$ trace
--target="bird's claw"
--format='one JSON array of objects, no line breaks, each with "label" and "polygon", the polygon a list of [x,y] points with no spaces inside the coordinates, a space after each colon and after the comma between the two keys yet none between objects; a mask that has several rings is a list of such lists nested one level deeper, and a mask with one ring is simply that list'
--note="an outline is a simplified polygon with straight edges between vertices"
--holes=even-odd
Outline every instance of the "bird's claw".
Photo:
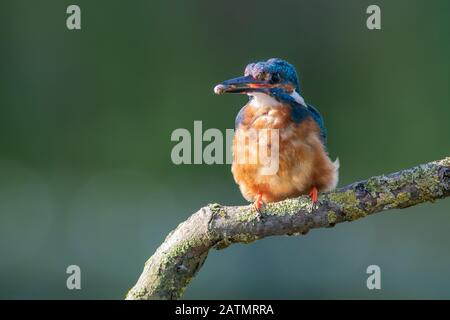
[{"label": "bird's claw", "polygon": [[312,187],[310,192],[309,195],[311,199],[311,209],[317,209],[318,207],[318,190],[315,186],[313,187]]},{"label": "bird's claw", "polygon": [[258,194],[254,203],[253,202],[253,207],[254,207],[258,215],[258,219],[262,218],[261,217],[262,210],[264,209],[265,204],[263,200],[262,199],[262,194]]}]

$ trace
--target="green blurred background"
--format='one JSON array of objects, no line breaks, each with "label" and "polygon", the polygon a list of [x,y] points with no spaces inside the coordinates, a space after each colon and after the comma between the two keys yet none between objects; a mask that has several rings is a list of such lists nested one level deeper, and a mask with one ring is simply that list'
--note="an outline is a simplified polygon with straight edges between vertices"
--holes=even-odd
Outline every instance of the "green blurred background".
[{"label": "green blurred background", "polygon": [[[220,81],[242,74],[246,63],[273,57],[284,58],[297,67],[305,100],[321,109],[329,132],[328,144],[331,158],[340,157],[340,185],[448,156],[450,143],[450,40],[450,1],[438,1],[219,1],[48,1],[7,0],[0,4],[0,298],[113,298],[121,299],[138,278],[144,263],[176,225],[206,203],[245,204],[227,165],[173,165],[170,158],[172,130],[179,128],[193,129],[193,120],[203,120],[203,128],[233,128],[235,115],[247,99],[241,96],[215,96],[211,88]],[[311,231],[306,237],[275,237],[211,252],[203,268],[185,292],[185,298],[450,298],[450,200],[382,214],[328,229]],[[66,6],[75,3],[82,8],[82,31],[66,30]],[[383,290],[369,291],[366,287],[366,267],[372,263],[381,266]],[[382,31],[369,31],[366,27],[366,7],[377,3],[382,9]],[[73,264],[81,266],[83,289],[70,291],[66,288],[66,266]]]}]

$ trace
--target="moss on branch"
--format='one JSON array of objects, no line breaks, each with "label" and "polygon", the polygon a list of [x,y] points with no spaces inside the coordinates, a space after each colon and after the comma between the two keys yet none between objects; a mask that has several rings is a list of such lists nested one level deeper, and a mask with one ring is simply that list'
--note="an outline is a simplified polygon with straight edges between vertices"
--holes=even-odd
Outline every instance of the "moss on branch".
[{"label": "moss on branch", "polygon": [[210,249],[223,249],[234,243],[249,243],[269,236],[306,234],[310,229],[331,227],[338,223],[359,219],[375,213],[391,209],[405,208],[425,202],[430,202],[450,196],[450,156],[442,160],[428,163],[387,175],[376,176],[364,181],[356,182],[333,192],[320,195],[317,207],[313,208],[308,197],[304,196],[275,203],[267,204],[262,214],[257,214],[252,206],[229,207],[218,204],[211,204],[195,213],[168,235],[164,242],[145,264],[143,272],[135,285],[127,294],[126,299],[177,299],[181,297],[186,287],[202,266]]}]

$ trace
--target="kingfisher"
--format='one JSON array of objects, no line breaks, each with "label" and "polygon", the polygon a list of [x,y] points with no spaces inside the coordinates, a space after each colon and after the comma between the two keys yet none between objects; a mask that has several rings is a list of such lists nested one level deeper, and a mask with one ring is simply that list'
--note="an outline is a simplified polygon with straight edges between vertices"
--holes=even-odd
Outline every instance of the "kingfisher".
[{"label": "kingfisher", "polygon": [[[322,116],[316,108],[306,103],[301,94],[298,76],[295,67],[286,61],[278,58],[273,58],[266,61],[261,61],[247,65],[243,76],[225,81],[215,86],[214,90],[215,94],[234,93],[248,95],[249,101],[239,112],[236,118],[232,148],[233,160],[231,170],[235,181],[238,185],[243,196],[248,202],[253,202],[255,209],[259,212],[264,205],[269,202],[275,202],[303,195],[309,195],[313,206],[318,202],[318,193],[333,190],[338,182],[339,159],[333,161],[329,158],[326,146],[327,133]],[[269,174],[262,173],[263,165],[259,160],[255,162],[245,161],[238,161],[237,156],[243,147],[248,154],[257,154],[262,142],[270,150],[272,141],[256,138],[257,143],[244,145],[238,141],[245,141],[246,137],[252,137],[249,131],[262,130],[277,130],[278,141],[278,170]]]}]

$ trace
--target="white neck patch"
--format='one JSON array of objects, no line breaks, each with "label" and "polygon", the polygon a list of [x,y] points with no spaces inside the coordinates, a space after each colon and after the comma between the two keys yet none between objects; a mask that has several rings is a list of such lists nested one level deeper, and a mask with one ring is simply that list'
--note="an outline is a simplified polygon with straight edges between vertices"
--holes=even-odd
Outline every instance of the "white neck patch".
[{"label": "white neck patch", "polygon": [[298,92],[294,90],[290,95],[296,102],[304,106],[306,106],[306,104],[303,98]]},{"label": "white neck patch", "polygon": [[[270,107],[279,105],[279,102],[274,98],[267,94],[260,92],[253,92],[248,94],[248,95],[253,97],[252,104],[256,107],[268,106]],[[296,102],[304,106],[306,106],[306,104],[303,98],[297,91],[293,91],[290,95]]]},{"label": "white neck patch", "polygon": [[252,101],[252,105],[256,107],[263,107],[265,106],[270,107],[274,107],[280,104],[281,103],[269,95],[261,92],[252,92],[248,94],[248,95],[253,97]]}]

